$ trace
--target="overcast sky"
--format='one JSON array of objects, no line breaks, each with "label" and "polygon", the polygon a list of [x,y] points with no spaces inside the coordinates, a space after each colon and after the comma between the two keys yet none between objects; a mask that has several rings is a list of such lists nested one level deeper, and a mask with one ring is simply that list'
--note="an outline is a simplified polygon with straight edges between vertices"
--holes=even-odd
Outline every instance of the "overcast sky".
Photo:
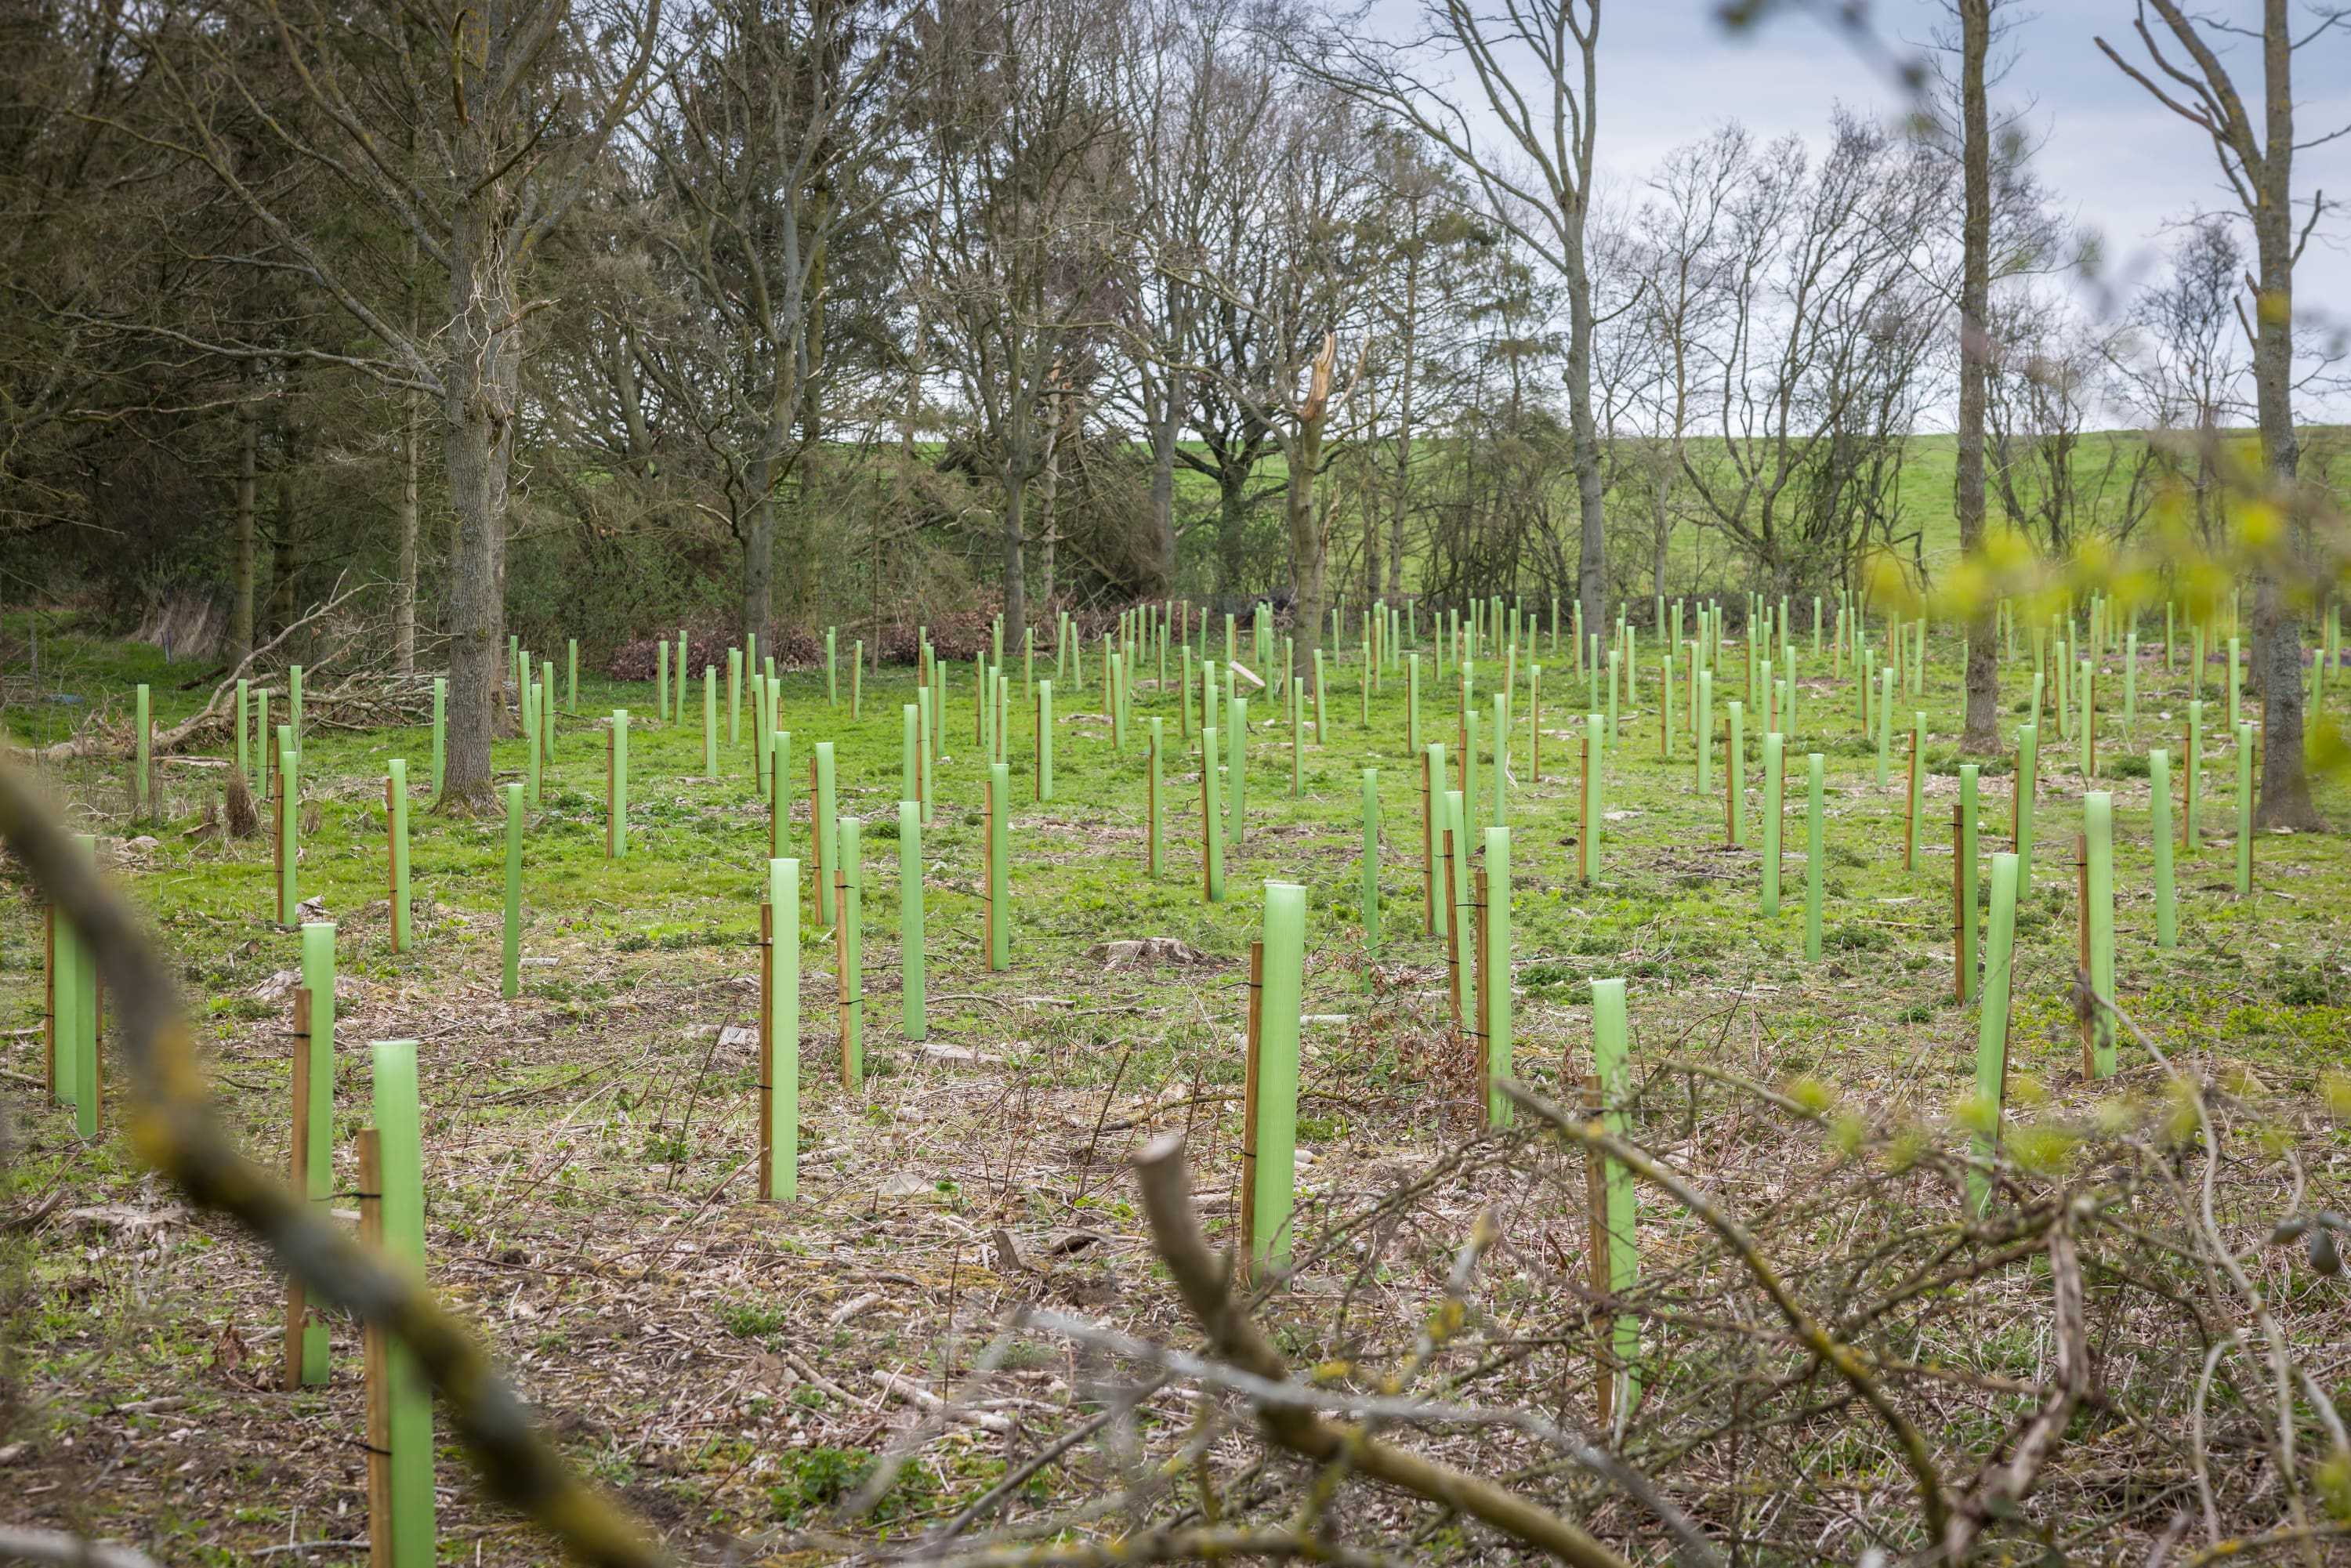
[{"label": "overcast sky", "polygon": [[[2108,277],[2123,283],[2157,270],[2167,226],[2205,209],[2234,208],[2202,133],[2150,99],[2095,48],[2099,35],[2136,59],[2132,0],[2043,0],[2012,5],[2009,70],[1994,89],[1995,110],[2019,111],[2037,144],[2040,175],[2071,217],[2103,236]],[[1667,151],[1732,119],[1766,137],[1791,131],[1818,141],[1837,102],[1892,117],[1902,113],[1903,95],[1892,80],[1820,20],[1792,6],[1755,32],[1731,35],[1713,19],[1720,0],[1627,0],[1604,5],[1599,157],[1608,183],[1628,195]],[[2351,121],[2351,31],[2340,30],[2299,57],[2297,120],[2304,140]],[[2351,219],[2338,214],[2323,224],[2297,274],[2297,306],[2339,321],[2351,313]],[[1908,54],[1925,50],[1946,8],[1938,0],[1876,0],[1872,26],[1886,45]],[[2294,182],[2298,201],[2321,187],[2335,200],[2351,202],[2351,137],[2300,154]],[[2249,91],[2259,92],[2258,50],[2241,42],[2228,58]],[[2207,0],[2206,9],[2259,20],[2255,0]],[[2305,416],[2351,419],[2350,398]]]}]

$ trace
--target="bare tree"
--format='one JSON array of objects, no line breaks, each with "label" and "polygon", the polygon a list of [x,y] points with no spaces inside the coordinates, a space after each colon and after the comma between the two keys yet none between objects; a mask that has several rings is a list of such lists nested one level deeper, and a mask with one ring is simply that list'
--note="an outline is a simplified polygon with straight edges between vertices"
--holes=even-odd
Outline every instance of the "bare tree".
[{"label": "bare tree", "polygon": [[902,187],[901,110],[914,64],[896,45],[910,18],[901,6],[817,0],[778,7],[747,0],[702,0],[684,16],[663,74],[669,86],[649,107],[638,129],[658,172],[660,209],[651,238],[675,276],[693,291],[669,353],[650,353],[633,333],[630,346],[718,461],[729,529],[741,552],[739,625],[770,645],[779,494],[817,437],[826,267],[838,235],[865,226]]},{"label": "bare tree", "polygon": [[[614,0],[601,12],[570,0],[500,0],[455,10],[434,0],[369,0],[351,7],[224,0],[188,26],[167,17],[147,42],[180,92],[181,123],[170,135],[122,127],[151,141],[172,146],[206,171],[252,214],[262,238],[239,262],[263,271],[289,269],[321,289],[378,346],[374,352],[304,349],[300,360],[359,370],[440,402],[444,462],[456,534],[450,595],[451,695],[444,804],[467,810],[487,801],[495,704],[503,672],[507,510],[527,320],[551,301],[524,298],[532,256],[579,201],[613,131],[635,104],[659,26],[660,0]],[[302,115],[257,113],[292,162],[331,182],[340,202],[323,215],[293,200],[286,184],[257,184],[233,130],[270,94],[276,71],[296,83]],[[444,282],[444,309],[421,322],[406,315],[406,280],[338,245],[356,212],[405,238]],[[252,344],[214,344],[227,354],[250,358]],[[268,51],[242,47],[255,35],[270,40]]]},{"label": "bare tree", "polygon": [[[1486,207],[1528,253],[1559,271],[1570,320],[1563,371],[1580,517],[1578,592],[1587,625],[1603,620],[1605,555],[1600,432],[1593,402],[1593,354],[1597,320],[1586,240],[1597,118],[1601,0],[1537,0],[1489,13],[1464,0],[1422,0],[1423,36],[1402,45],[1365,37],[1351,23],[1332,26],[1318,37],[1304,68],[1403,123],[1452,157],[1484,191]],[[1455,62],[1470,85],[1466,94],[1438,82],[1420,62],[1433,53]],[[1499,138],[1487,135],[1488,123],[1499,126]]]},{"label": "bare tree", "polygon": [[957,66],[929,107],[925,158],[938,211],[918,268],[925,309],[940,332],[972,427],[971,459],[995,484],[1005,619],[1016,629],[1027,621],[1028,488],[1044,471],[1049,455],[1048,404],[1073,374],[1073,361],[1111,331],[1115,317],[1109,290],[1120,259],[1112,227],[1125,187],[1125,131],[1109,54],[1124,13],[1113,0],[968,0],[935,9],[925,44]]},{"label": "bare tree", "polygon": [[[2149,63],[2145,69],[2126,59],[2102,37],[2097,46],[2133,80],[2204,134],[2253,232],[2255,249],[2252,376],[2264,466],[2274,485],[2290,487],[2296,481],[2300,450],[2292,408],[2294,367],[2293,271],[2327,205],[2322,192],[2311,194],[2307,218],[2296,229],[2293,165],[2296,152],[2327,143],[2351,131],[2351,124],[2297,141],[2292,74],[2296,57],[2351,20],[2351,8],[2314,5],[2299,37],[2289,0],[2262,0],[2259,31],[2188,15],[2174,0],[2141,0],[2134,28]],[[2306,546],[2298,536],[2261,571],[2255,596],[2255,664],[2263,696],[2264,748],[2257,824],[2321,831],[2326,826],[2312,798],[2304,761],[2303,662],[2299,608],[2289,604],[2287,580]],[[2262,62],[2261,97],[2249,104],[2221,56],[2227,34],[2258,39]]]}]

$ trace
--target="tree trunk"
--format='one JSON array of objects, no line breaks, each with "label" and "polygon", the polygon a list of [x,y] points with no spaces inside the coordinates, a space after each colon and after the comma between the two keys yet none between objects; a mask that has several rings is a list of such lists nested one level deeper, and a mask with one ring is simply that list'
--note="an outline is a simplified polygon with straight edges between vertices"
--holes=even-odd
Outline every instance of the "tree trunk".
[{"label": "tree trunk", "polygon": [[233,667],[250,655],[255,643],[255,599],[256,556],[256,506],[257,419],[249,401],[238,406],[239,463],[235,498],[235,556],[229,658]]},{"label": "tree trunk", "polygon": [[1055,601],[1058,558],[1058,497],[1060,476],[1060,442],[1063,414],[1063,399],[1056,393],[1048,399],[1045,422],[1045,456],[1040,479],[1041,542],[1040,601],[1050,608]]},{"label": "tree trunk", "polygon": [[1583,212],[1579,209],[1562,215],[1571,234],[1564,265],[1571,312],[1571,330],[1565,378],[1569,405],[1573,461],[1576,470],[1580,516],[1578,595],[1588,631],[1604,626],[1604,531],[1599,442],[1593,409],[1591,371],[1594,322],[1590,281],[1582,246]]},{"label": "tree trunk", "polygon": [[765,478],[769,466],[764,462],[754,465],[753,473],[757,493],[740,538],[742,555],[741,578],[742,598],[740,620],[743,632],[757,638],[758,647],[773,650],[773,564],[777,505],[773,489]]},{"label": "tree trunk", "polygon": [[[1410,476],[1416,391],[1417,303],[1421,250],[1416,246],[1408,255],[1405,283],[1395,481],[1389,527],[1388,557],[1389,594],[1400,597],[1403,591],[1402,575],[1410,499]],[[1376,593],[1376,566],[1373,573]]]},{"label": "tree trunk", "polygon": [[1243,571],[1247,508],[1244,497],[1249,477],[1249,469],[1236,465],[1225,465],[1218,474],[1219,497],[1218,512],[1218,591],[1228,596],[1238,593]]},{"label": "tree trunk", "polygon": [[[1962,30],[1963,211],[1963,257],[1959,317],[1960,353],[1957,445],[1956,505],[1962,553],[1979,548],[1985,528],[1985,436],[1989,347],[1986,338],[1989,308],[1991,212],[1990,138],[1985,76],[1991,26],[1991,0],[1958,0]],[[1971,610],[1967,622],[1966,701],[1961,751],[1980,756],[1998,752],[1998,679],[1993,605],[1987,602]]]},{"label": "tree trunk", "polygon": [[513,281],[490,214],[478,209],[462,214],[453,233],[448,359],[443,383],[444,464],[456,538],[450,598],[452,640],[448,740],[442,809],[461,811],[486,810],[491,802],[491,750],[504,659],[504,545],[518,371]]},{"label": "tree trunk", "polygon": [[1163,593],[1173,591],[1176,574],[1176,539],[1174,523],[1174,498],[1176,444],[1180,435],[1182,410],[1175,376],[1168,375],[1152,437],[1154,462],[1150,488],[1150,503],[1155,558],[1161,578],[1156,590]]},{"label": "tree trunk", "polygon": [[402,439],[402,486],[399,517],[398,563],[394,594],[394,664],[400,674],[413,674],[415,659],[415,611],[418,560],[419,507],[419,413],[413,393],[407,400]]},{"label": "tree trunk", "polygon": [[[2253,362],[2258,419],[2265,465],[2275,486],[2289,491],[2298,479],[2299,446],[2292,413],[2293,361],[2292,293],[2295,243],[2291,204],[2294,137],[2291,78],[2293,51],[2286,0],[2264,0],[2264,50],[2267,153],[2259,165],[2259,204],[2253,215],[2260,272]],[[2281,575],[2298,567],[2308,532],[2301,507],[2288,507],[2296,522],[2262,574],[2256,594],[2255,629],[2263,676],[2262,724],[2264,747],[2256,825],[2323,832],[2327,827],[2312,800],[2304,757],[2304,691],[2299,614],[2286,601]]]},{"label": "tree trunk", "polygon": [[1008,647],[1017,643],[1019,632],[1027,624],[1024,528],[1025,481],[1008,469],[1003,479],[1004,501],[1002,518],[1003,571],[1003,613],[1008,633]]},{"label": "tree trunk", "polygon": [[[272,579],[269,610],[271,628],[281,631],[291,625],[298,614],[297,582],[301,568],[291,465],[293,455],[289,437],[276,480],[277,518],[271,571]],[[289,645],[286,652],[289,660],[299,662],[300,649]]]}]

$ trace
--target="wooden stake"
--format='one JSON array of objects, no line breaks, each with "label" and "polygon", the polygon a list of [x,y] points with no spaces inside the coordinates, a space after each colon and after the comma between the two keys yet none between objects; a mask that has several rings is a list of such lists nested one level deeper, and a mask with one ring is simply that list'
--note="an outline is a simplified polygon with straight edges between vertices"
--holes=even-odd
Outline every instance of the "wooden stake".
[{"label": "wooden stake", "polygon": [[[370,1568],[393,1568],[393,1512],[392,1492],[389,1344],[385,1330],[371,1321],[361,1328],[364,1375]],[[380,1138],[374,1127],[361,1127],[357,1135],[360,1239],[363,1247],[380,1255],[382,1249],[381,1187]]]},{"label": "wooden stake", "polygon": [[[1587,1152],[1585,1158],[1587,1212],[1587,1265],[1589,1288],[1594,1294],[1608,1294],[1612,1286],[1608,1234],[1606,1182],[1601,1157]],[[1614,1378],[1606,1353],[1596,1354],[1595,1406],[1597,1423],[1604,1431],[1613,1427]],[[1595,1073],[1582,1075],[1582,1113],[1587,1124],[1599,1120],[1602,1106],[1600,1080]]]},{"label": "wooden stake", "polygon": [[1259,1048],[1261,1037],[1264,950],[1262,941],[1250,944],[1249,951],[1245,1033],[1245,1075],[1240,1202],[1240,1241],[1238,1255],[1245,1270],[1255,1251]]},{"label": "wooden stake", "polygon": [[[309,988],[304,986],[294,990],[291,1098],[292,1114],[288,1187],[298,1195],[307,1194],[310,1149],[309,1103],[311,1086],[310,1045],[312,998]],[[290,1393],[302,1387],[305,1330],[309,1321],[305,1288],[298,1277],[287,1276],[283,1333],[282,1386]]]},{"label": "wooden stake", "polygon": [[772,1140],[775,1045],[772,1025],[773,967],[770,956],[773,941],[773,908],[765,903],[760,906],[758,937],[758,1191],[762,1197],[773,1192],[774,1148]]},{"label": "wooden stake", "polygon": [[1489,1008],[1491,965],[1488,949],[1489,924],[1487,872],[1481,869],[1475,873],[1473,893],[1474,928],[1472,1027],[1477,1067],[1479,1124],[1482,1132],[1491,1125],[1492,1085],[1491,1038]]},{"label": "wooden stake", "polygon": [[[2077,987],[2087,988],[2090,983],[2092,945],[2090,908],[2090,873],[2087,834],[2077,834],[2074,842],[2077,903]],[[2095,1079],[2095,1036],[2094,1014],[2079,1022],[2083,1077],[2085,1082]]]},{"label": "wooden stake", "polygon": [[1447,966],[1452,1023],[1457,1033],[1463,1028],[1464,1006],[1459,907],[1455,893],[1458,870],[1456,858],[1461,849],[1452,824],[1448,821],[1442,832],[1441,871],[1444,877]]}]

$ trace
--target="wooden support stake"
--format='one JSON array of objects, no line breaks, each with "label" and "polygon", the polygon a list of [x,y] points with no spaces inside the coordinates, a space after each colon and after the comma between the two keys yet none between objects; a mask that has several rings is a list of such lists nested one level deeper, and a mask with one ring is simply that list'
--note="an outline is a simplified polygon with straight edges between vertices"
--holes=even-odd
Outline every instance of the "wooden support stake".
[{"label": "wooden support stake", "polygon": [[[361,1328],[364,1377],[370,1568],[393,1568],[393,1512],[392,1490],[389,1341],[385,1330],[371,1320]],[[375,1127],[361,1127],[357,1135],[360,1239],[363,1247],[381,1255],[383,1249],[380,1138]]]},{"label": "wooden support stake", "polygon": [[1449,821],[1442,831],[1441,869],[1444,876],[1448,985],[1452,1024],[1458,1033],[1464,1023],[1464,997],[1461,961],[1461,936],[1458,902],[1455,895],[1458,869],[1456,859],[1461,849],[1452,824]]},{"label": "wooden support stake", "polygon": [[[310,1152],[309,1101],[311,1089],[310,1050],[312,996],[308,986],[294,990],[292,1042],[291,1133],[288,1186],[297,1195],[307,1195]],[[305,1332],[309,1321],[305,1287],[297,1276],[287,1276],[283,1332],[282,1386],[291,1393],[303,1385]]]},{"label": "wooden support stake", "polygon": [[1264,975],[1264,949],[1262,941],[1251,943],[1249,949],[1245,1033],[1245,1074],[1240,1201],[1240,1241],[1238,1255],[1245,1270],[1255,1252],[1259,1113],[1259,1075],[1262,1018],[1261,1003]]},{"label": "wooden support stake", "polygon": [[1478,1121],[1481,1131],[1490,1128],[1493,1098],[1491,1049],[1489,1005],[1492,967],[1489,951],[1488,874],[1482,868],[1475,873],[1472,898],[1474,915],[1474,951],[1472,1024],[1478,1086]]},{"label": "wooden support stake", "polygon": [[[1585,1153],[1588,1287],[1595,1294],[1606,1294],[1612,1288],[1605,1175],[1600,1155]],[[1595,1353],[1595,1406],[1597,1425],[1604,1431],[1613,1427],[1615,1377],[1605,1351]],[[1589,1072],[1582,1076],[1582,1113],[1587,1124],[1599,1120],[1602,1108],[1600,1078]]]},{"label": "wooden support stake", "polygon": [[[2088,835],[2077,834],[2074,841],[2077,905],[2077,988],[2087,989],[2091,984],[2092,944],[2090,904],[2090,875]],[[2095,1080],[2095,1009],[2085,1008],[2079,1027],[2083,1077],[2085,1082]]]},{"label": "wooden support stake", "polygon": [[773,966],[771,953],[773,944],[774,909],[765,903],[760,906],[758,945],[758,1192],[763,1197],[772,1193],[774,1164],[773,1123],[775,1042],[773,1036]]}]

